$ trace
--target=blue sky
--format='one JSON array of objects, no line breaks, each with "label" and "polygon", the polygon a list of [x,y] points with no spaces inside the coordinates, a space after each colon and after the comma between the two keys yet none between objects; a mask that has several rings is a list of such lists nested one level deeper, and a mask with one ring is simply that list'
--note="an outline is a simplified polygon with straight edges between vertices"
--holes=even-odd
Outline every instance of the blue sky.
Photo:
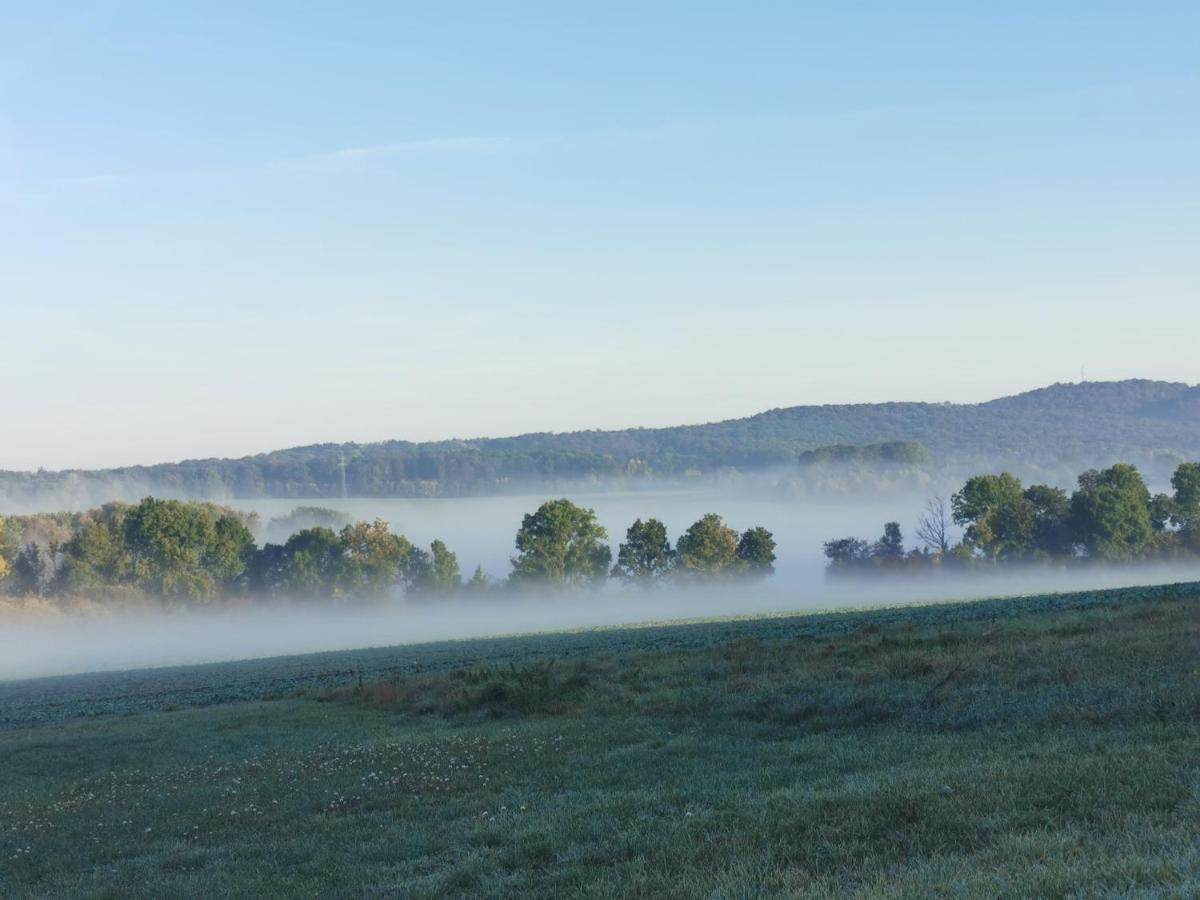
[{"label": "blue sky", "polygon": [[1193,3],[671,3],[8,3],[0,7],[0,361],[7,375],[0,468],[94,466],[245,453],[323,440],[415,439],[705,421],[796,403],[983,399],[1055,381],[1141,376],[1200,382],[1200,5]]}]

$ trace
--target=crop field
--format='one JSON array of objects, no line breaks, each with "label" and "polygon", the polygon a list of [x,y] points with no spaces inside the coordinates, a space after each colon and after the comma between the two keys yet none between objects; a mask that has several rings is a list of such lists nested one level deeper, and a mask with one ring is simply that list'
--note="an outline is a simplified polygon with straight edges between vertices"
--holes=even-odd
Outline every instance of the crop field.
[{"label": "crop field", "polygon": [[1193,896],[1200,894],[1200,584],[1179,585],[847,612],[431,644],[238,663],[37,680],[0,685],[0,896],[808,897]]}]

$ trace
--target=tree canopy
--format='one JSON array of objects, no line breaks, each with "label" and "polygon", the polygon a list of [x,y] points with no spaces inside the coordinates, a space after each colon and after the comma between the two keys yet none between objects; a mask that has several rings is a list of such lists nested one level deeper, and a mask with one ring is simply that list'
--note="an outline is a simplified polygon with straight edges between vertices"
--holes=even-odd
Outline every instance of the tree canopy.
[{"label": "tree canopy", "polygon": [[617,561],[612,571],[613,576],[644,587],[658,583],[670,570],[674,562],[674,553],[668,539],[666,526],[659,520],[651,518],[644,522],[639,518],[627,530],[625,541],[619,545]]},{"label": "tree canopy", "polygon": [[1058,487],[1036,484],[1026,488],[1010,473],[973,476],[952,498],[953,520],[964,529],[961,542],[952,548],[939,521],[940,501],[934,498],[918,520],[918,532],[926,551],[905,553],[898,523],[887,523],[884,537],[870,550],[867,542],[847,537],[825,543],[829,573],[868,571],[889,560],[924,566],[1047,561],[1062,565],[1088,561],[1127,562],[1146,559],[1168,559],[1200,552],[1200,464],[1188,462],[1179,464],[1171,480],[1174,493],[1153,495],[1135,466],[1123,463],[1079,474],[1077,488],[1070,496]]},{"label": "tree canopy", "polygon": [[[281,542],[255,543],[256,517],[209,503],[148,497],[136,504],[111,503],[82,513],[42,514],[0,520],[0,592],[65,598],[85,596],[114,603],[157,598],[174,604],[193,605],[240,598],[338,602],[479,595],[500,588],[478,567],[464,585],[457,555],[438,538],[427,549],[415,546],[381,519],[348,523],[337,531],[321,524],[298,529]],[[525,588],[599,587],[608,577],[647,588],[675,577],[691,582],[723,576],[768,576],[774,571],[776,543],[770,530],[755,525],[740,534],[712,512],[691,525],[673,550],[665,525],[655,518],[638,519],[628,528],[615,565],[596,513],[565,498],[547,501],[520,521],[508,587]],[[302,521],[310,515],[300,510],[290,521]]]},{"label": "tree canopy", "polygon": [[732,569],[737,561],[738,533],[726,525],[722,517],[715,513],[708,513],[695,523],[679,538],[676,549],[678,564],[684,573],[706,575],[723,574]]},{"label": "tree canopy", "polygon": [[524,585],[545,585],[573,587],[599,584],[607,574],[612,555],[607,543],[607,531],[597,522],[594,510],[582,508],[566,498],[544,502],[535,513],[525,515],[515,541],[518,556],[512,558],[512,582]]}]

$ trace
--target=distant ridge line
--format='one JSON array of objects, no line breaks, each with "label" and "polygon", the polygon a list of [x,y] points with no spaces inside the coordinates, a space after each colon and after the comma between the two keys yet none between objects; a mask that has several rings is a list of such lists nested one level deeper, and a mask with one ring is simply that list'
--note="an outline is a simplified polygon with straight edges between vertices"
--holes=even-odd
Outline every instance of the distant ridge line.
[{"label": "distant ridge line", "polygon": [[862,445],[901,441],[919,443],[929,449],[932,469],[1006,466],[1018,471],[1068,472],[1121,460],[1147,465],[1200,457],[1200,385],[1133,378],[1112,382],[1059,383],[979,403],[896,402],[808,405],[774,408],[745,417],[695,425],[563,432],[534,432],[508,437],[413,442],[401,440],[310,444],[234,458],[187,459],[179,462],[100,469],[27,472],[0,471],[0,505],[27,504],[57,494],[70,506],[156,494],[208,498],[301,498],[463,496],[511,491],[522,485],[549,489],[558,485],[603,484],[654,477],[687,481],[722,474],[793,468],[800,453],[833,445]]}]

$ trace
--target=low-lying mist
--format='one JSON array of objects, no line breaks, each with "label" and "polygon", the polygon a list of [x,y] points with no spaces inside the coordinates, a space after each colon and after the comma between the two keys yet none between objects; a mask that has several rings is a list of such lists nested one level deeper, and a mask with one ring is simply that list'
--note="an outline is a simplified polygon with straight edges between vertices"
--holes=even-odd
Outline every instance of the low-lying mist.
[{"label": "low-lying mist", "polygon": [[672,542],[705,513],[716,512],[738,531],[762,524],[775,535],[777,559],[772,585],[815,589],[824,581],[823,542],[851,534],[869,538],[879,537],[885,521],[900,521],[909,539],[925,498],[923,494],[897,493],[870,498],[830,497],[799,499],[763,496],[759,491],[706,489],[685,491],[665,490],[570,492],[498,495],[468,498],[424,498],[324,500],[318,501],[262,500],[231,502],[236,508],[257,513],[265,529],[303,505],[315,505],[343,515],[346,521],[386,520],[394,532],[403,534],[418,546],[427,547],[434,538],[443,540],[455,554],[465,575],[478,565],[497,580],[507,576],[514,551],[514,538],[524,516],[550,497],[566,496],[579,505],[594,509],[614,551],[635,519],[657,518],[666,525]]},{"label": "low-lying mist", "polygon": [[0,633],[0,680],[104,670],[166,666],[458,639],[727,616],[808,612],[822,610],[1186,581],[1200,578],[1196,566],[1144,566],[1074,569],[1031,568],[1000,573],[826,580],[802,585],[794,578],[696,588],[677,586],[646,591],[611,587],[595,592],[523,595],[499,590],[479,599],[332,605],[300,603],[230,606],[220,610],[125,613],[7,621]]}]

